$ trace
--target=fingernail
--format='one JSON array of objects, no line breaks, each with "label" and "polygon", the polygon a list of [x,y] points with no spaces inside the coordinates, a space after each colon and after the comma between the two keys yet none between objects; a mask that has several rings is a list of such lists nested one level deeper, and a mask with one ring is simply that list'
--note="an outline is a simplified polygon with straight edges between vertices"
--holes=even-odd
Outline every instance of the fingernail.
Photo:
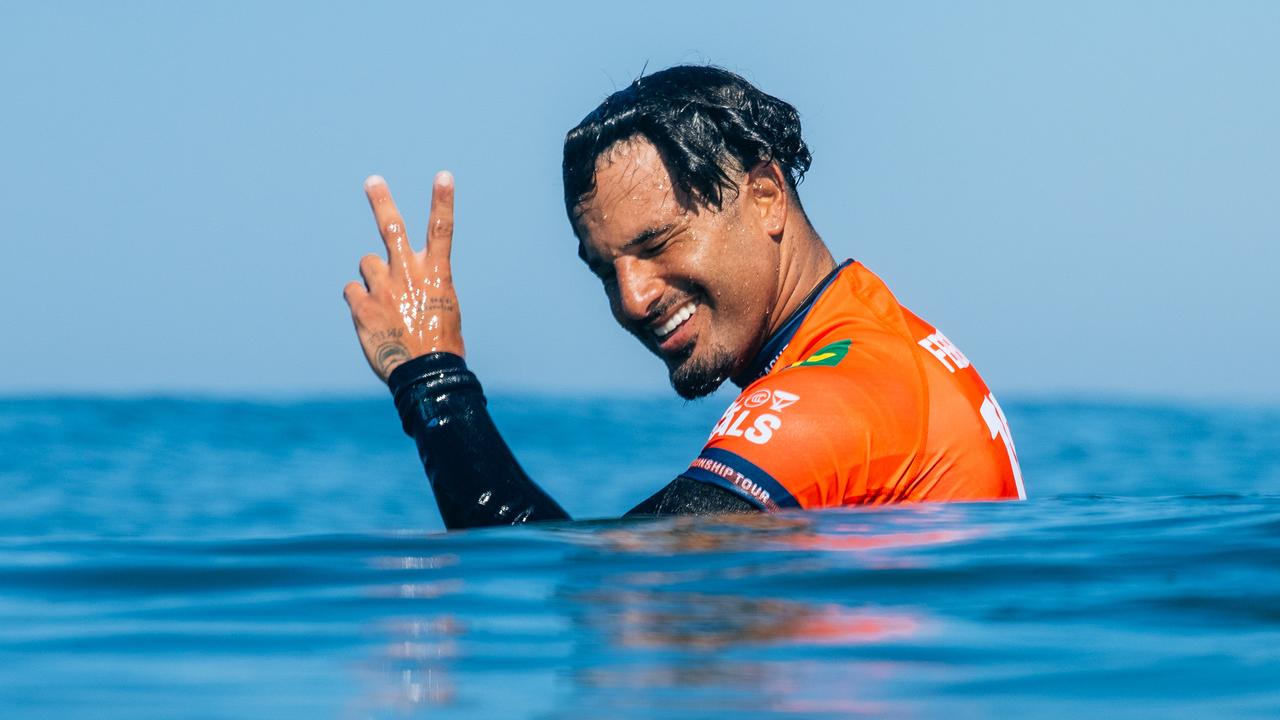
[{"label": "fingernail", "polygon": [[439,171],[435,178],[435,182],[440,185],[446,187],[452,185],[454,181],[452,174],[448,171]]},{"label": "fingernail", "polygon": [[376,186],[381,185],[385,185],[386,183],[385,179],[379,175],[370,175],[364,182],[364,187],[371,189]]}]

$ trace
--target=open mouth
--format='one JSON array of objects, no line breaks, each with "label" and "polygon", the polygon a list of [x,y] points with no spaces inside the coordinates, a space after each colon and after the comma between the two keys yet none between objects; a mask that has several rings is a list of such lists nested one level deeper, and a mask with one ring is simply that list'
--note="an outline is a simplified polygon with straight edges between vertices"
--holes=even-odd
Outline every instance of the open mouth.
[{"label": "open mouth", "polygon": [[650,328],[654,336],[659,343],[663,343],[677,332],[695,314],[697,307],[695,302],[689,301],[673,313],[666,321],[655,327]]}]

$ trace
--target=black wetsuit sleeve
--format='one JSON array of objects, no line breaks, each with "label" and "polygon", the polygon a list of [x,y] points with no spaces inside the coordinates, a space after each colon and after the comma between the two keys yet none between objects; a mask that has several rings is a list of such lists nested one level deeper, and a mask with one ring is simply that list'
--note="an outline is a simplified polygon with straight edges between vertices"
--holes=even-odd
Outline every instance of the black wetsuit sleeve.
[{"label": "black wetsuit sleeve", "polygon": [[[433,353],[410,360],[396,368],[387,380],[405,431],[414,440],[447,529],[458,529],[539,521],[571,519],[568,514],[523,471],[490,417],[480,383],[460,356],[448,353]],[[680,515],[759,512],[754,505],[724,488],[680,477],[628,512],[628,516]]]},{"label": "black wetsuit sleeve", "polygon": [[760,511],[757,507],[740,496],[720,487],[682,477],[678,478],[628,512],[626,516],[663,515],[699,515],[733,513],[756,513]]},{"label": "black wetsuit sleeve", "polygon": [[491,419],[479,381],[460,356],[448,353],[432,353],[406,362],[395,369],[387,380],[406,433],[414,439],[446,528],[457,529],[550,520],[567,520],[570,516],[522,470]]}]

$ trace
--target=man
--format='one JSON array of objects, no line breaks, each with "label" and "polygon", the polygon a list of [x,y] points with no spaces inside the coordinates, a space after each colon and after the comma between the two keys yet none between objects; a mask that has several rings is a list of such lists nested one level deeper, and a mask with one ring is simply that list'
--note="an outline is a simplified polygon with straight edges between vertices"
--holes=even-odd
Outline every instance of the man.
[{"label": "man", "polygon": [[[743,390],[716,425],[702,453],[675,480],[628,513],[642,515],[736,512],[911,501],[1023,498],[1021,475],[1005,416],[970,362],[944,335],[902,307],[879,279],[853,260],[838,265],[805,215],[795,188],[811,161],[795,109],[725,70],[680,65],[648,76],[610,97],[567,134],[563,168],[566,206],[584,263],[600,278],[617,321],[666,364],[674,390],[687,399],[707,395],[729,378]],[[453,225],[453,179],[440,172],[434,184],[426,249],[414,252],[384,180],[374,176],[365,185],[387,252],[387,260],[369,254],[359,265],[364,284],[352,282],[344,290],[363,349],[375,373],[390,386],[406,432],[415,439],[447,528],[569,518],[560,506],[523,473],[488,416],[478,381],[465,367],[460,316],[449,265]]]}]

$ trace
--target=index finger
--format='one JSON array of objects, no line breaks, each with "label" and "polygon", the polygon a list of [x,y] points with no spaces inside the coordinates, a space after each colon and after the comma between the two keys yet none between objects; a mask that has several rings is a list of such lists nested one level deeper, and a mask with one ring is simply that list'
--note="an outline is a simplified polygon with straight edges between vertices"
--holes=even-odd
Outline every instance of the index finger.
[{"label": "index finger", "polygon": [[440,259],[449,260],[453,238],[454,216],[454,177],[447,171],[438,172],[434,179],[427,237],[426,255]]},{"label": "index finger", "polygon": [[367,197],[388,254],[388,263],[394,266],[400,265],[413,252],[407,239],[403,219],[395,204],[385,179],[376,174],[366,179],[364,185]]}]

